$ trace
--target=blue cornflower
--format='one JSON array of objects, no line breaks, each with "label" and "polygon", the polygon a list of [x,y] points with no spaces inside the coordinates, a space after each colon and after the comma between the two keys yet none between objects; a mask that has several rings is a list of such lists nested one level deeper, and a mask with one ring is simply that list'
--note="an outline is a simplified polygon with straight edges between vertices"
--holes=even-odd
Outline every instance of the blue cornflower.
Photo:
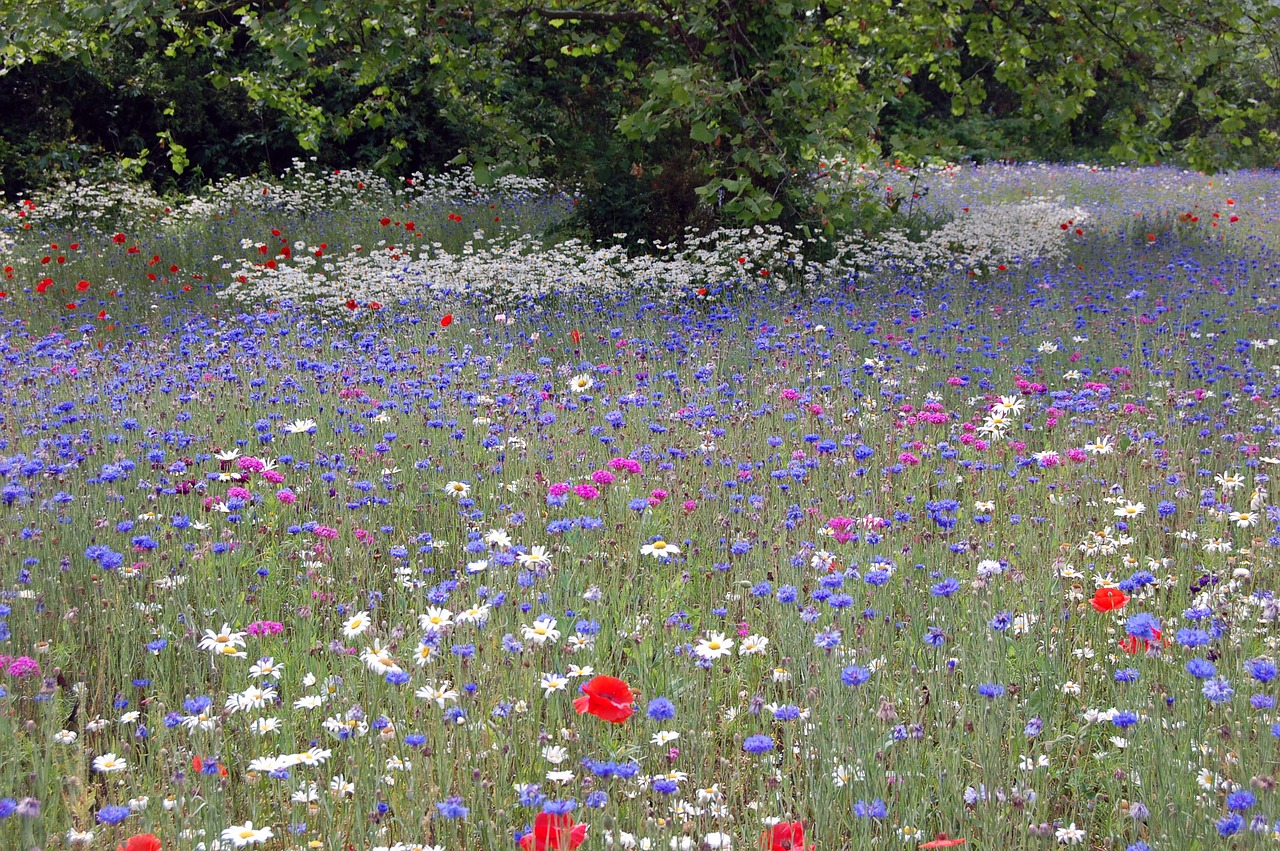
[{"label": "blue cornflower", "polygon": [[866,668],[858,665],[851,665],[843,669],[840,679],[843,684],[850,687],[860,686],[870,680],[871,676],[871,672]]},{"label": "blue cornflower", "polygon": [[1198,629],[1182,628],[1175,635],[1175,639],[1185,647],[1192,648],[1208,645],[1212,640],[1207,631]]},{"label": "blue cornflower", "polygon": [[860,800],[855,803],[853,810],[855,817],[860,818],[868,818],[881,819],[887,817],[887,807],[884,801],[880,798],[876,798],[870,803]]},{"label": "blue cornflower", "polygon": [[1202,688],[1202,694],[1210,701],[1216,703],[1228,702],[1234,693],[1234,689],[1230,685],[1228,681],[1220,678],[1206,680]]},{"label": "blue cornflower", "polygon": [[1216,675],[1216,666],[1207,660],[1199,658],[1188,660],[1185,667],[1186,671],[1192,676],[1198,679],[1208,679]]},{"label": "blue cornflower", "polygon": [[1115,682],[1126,683],[1136,682],[1140,676],[1140,672],[1134,668],[1124,668],[1116,671],[1114,675]]},{"label": "blue cornflower", "polygon": [[978,685],[977,690],[980,695],[990,699],[994,699],[1002,696],[1005,692],[1004,686],[996,683],[986,683]]},{"label": "blue cornflower", "polygon": [[815,646],[827,650],[831,650],[841,645],[841,631],[834,629],[818,633],[814,639]]},{"label": "blue cornflower", "polygon": [[678,784],[675,780],[664,777],[656,778],[652,783],[652,787],[655,791],[665,795],[675,793],[678,789]]},{"label": "blue cornflower", "polygon": [[1226,805],[1229,810],[1240,812],[1247,810],[1256,803],[1256,798],[1252,793],[1246,790],[1237,790],[1227,795],[1226,800]]},{"label": "blue cornflower", "polygon": [[990,628],[996,631],[1003,631],[1007,629],[1012,625],[1013,617],[1012,613],[1008,612],[998,612],[989,622]]},{"label": "blue cornflower", "polygon": [[1135,713],[1126,710],[1118,712],[1113,716],[1112,721],[1113,725],[1121,729],[1125,729],[1139,723],[1139,718]]},{"label": "blue cornflower", "polygon": [[882,586],[888,583],[891,577],[889,571],[885,569],[870,570],[864,577],[864,581],[868,584],[875,586]]},{"label": "blue cornflower", "polygon": [[952,577],[949,577],[931,587],[930,592],[932,596],[948,598],[960,589],[960,584],[958,580]]},{"label": "blue cornflower", "polygon": [[648,702],[646,713],[649,719],[659,721],[672,719],[675,715],[675,708],[672,702],[668,699],[664,697],[657,697]]},{"label": "blue cornflower", "polygon": [[1126,630],[1128,634],[1139,639],[1150,641],[1157,638],[1156,634],[1160,629],[1160,623],[1156,618],[1147,613],[1139,613],[1128,618],[1126,622]]},{"label": "blue cornflower", "polygon": [[1238,813],[1232,813],[1218,820],[1216,824],[1217,829],[1220,836],[1225,838],[1238,833],[1244,824],[1244,818]]},{"label": "blue cornflower", "polygon": [[744,740],[742,748],[745,752],[757,755],[769,752],[774,749],[774,741],[767,735],[753,735]]},{"label": "blue cornflower", "polygon": [[457,796],[453,796],[442,802],[437,802],[435,805],[441,816],[447,819],[465,819],[469,813],[469,809],[463,805],[463,799]]},{"label": "blue cornflower", "polygon": [[542,812],[553,815],[564,815],[570,813],[577,807],[577,803],[575,799],[569,799],[548,801],[543,804]]},{"label": "blue cornflower", "polygon": [[116,825],[128,818],[131,814],[131,810],[128,806],[118,805],[109,805],[102,808],[97,814],[97,820],[101,823],[111,825]]},{"label": "blue cornflower", "polygon": [[1265,658],[1258,658],[1246,662],[1246,670],[1254,679],[1264,683],[1272,681],[1277,676],[1277,668],[1274,662]]}]

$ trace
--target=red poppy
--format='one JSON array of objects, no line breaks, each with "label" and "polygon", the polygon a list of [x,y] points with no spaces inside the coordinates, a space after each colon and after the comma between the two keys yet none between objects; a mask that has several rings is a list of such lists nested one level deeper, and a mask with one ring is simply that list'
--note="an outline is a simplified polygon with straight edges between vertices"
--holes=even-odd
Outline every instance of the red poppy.
[{"label": "red poppy", "polygon": [[345,303],[345,307],[349,310],[355,311],[358,306],[357,302],[353,299],[348,299]]},{"label": "red poppy", "polygon": [[441,327],[448,327],[453,321],[453,314],[445,314],[445,315],[441,317],[440,322]]},{"label": "red poppy", "polygon": [[706,296],[709,290],[705,287],[697,288],[696,294],[699,296]]},{"label": "red poppy", "polygon": [[588,828],[586,824],[575,824],[571,816],[567,814],[558,816],[547,813],[540,813],[535,820],[533,831],[521,838],[519,845],[527,851],[543,851],[547,849],[576,849],[585,839]]},{"label": "red poppy", "polygon": [[387,217],[383,217],[380,221],[381,226],[389,226],[391,223],[391,219]]},{"label": "red poppy", "polygon": [[90,283],[86,280],[81,280],[76,284],[76,289],[81,292],[87,291],[91,287]]},{"label": "red poppy", "polygon": [[1161,631],[1157,629],[1153,629],[1153,640],[1142,639],[1132,635],[1127,636],[1125,639],[1118,642],[1119,647],[1125,652],[1131,655],[1135,655],[1140,652],[1144,652],[1148,651],[1153,643],[1159,646],[1164,643]]},{"label": "red poppy", "polygon": [[1117,588],[1104,587],[1098,589],[1090,602],[1093,608],[1099,612],[1105,613],[1124,607],[1130,599],[1124,592]]},{"label": "red poppy", "polygon": [[935,839],[917,847],[921,849],[927,849],[953,847],[966,844],[965,838],[948,838],[945,833],[939,833]]},{"label": "red poppy", "polygon": [[53,278],[43,278],[36,287],[37,292],[43,294],[53,283]]},{"label": "red poppy", "polygon": [[151,833],[147,833],[134,836],[128,839],[126,843],[118,846],[117,851],[161,851],[162,845],[158,837]]},{"label": "red poppy", "polygon": [[371,301],[368,305],[369,308],[373,310],[380,310],[383,305],[379,302],[375,301]]},{"label": "red poppy", "polygon": [[580,342],[580,332],[575,329],[570,332],[570,337],[573,343],[576,345]]},{"label": "red poppy", "polygon": [[121,233],[116,233],[112,238],[113,244],[123,244],[126,242],[126,238],[125,234]]},{"label": "red poppy", "polygon": [[192,757],[192,771],[199,774],[203,768],[203,760],[197,755]]},{"label": "red poppy", "polygon": [[762,837],[762,846],[767,845],[768,851],[804,851],[816,848],[816,845],[804,846],[804,827],[801,821],[795,822],[782,822],[774,825],[771,830],[765,832]]},{"label": "red poppy", "polygon": [[629,686],[622,680],[615,677],[601,675],[595,677],[582,686],[583,696],[574,701],[575,710],[580,714],[588,713],[611,723],[622,723],[634,713],[633,702],[634,698]]}]

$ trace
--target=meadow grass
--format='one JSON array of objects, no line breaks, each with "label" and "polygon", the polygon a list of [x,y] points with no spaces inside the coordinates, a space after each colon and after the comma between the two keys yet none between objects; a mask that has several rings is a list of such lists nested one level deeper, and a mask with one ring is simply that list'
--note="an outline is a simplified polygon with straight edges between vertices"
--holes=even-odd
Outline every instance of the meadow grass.
[{"label": "meadow grass", "polygon": [[[583,848],[784,848],[776,823],[800,823],[818,848],[916,847],[944,833],[974,848],[1245,848],[1276,842],[1276,526],[1268,475],[1280,436],[1273,175],[1235,175],[1233,192],[1177,207],[1168,170],[1079,177],[1064,169],[960,175],[930,198],[960,204],[1016,186],[1067,186],[1092,219],[1061,257],[932,278],[831,282],[802,296],[739,286],[717,298],[591,297],[569,290],[500,311],[459,293],[320,314],[219,298],[235,273],[288,245],[373,246],[390,230],[459,249],[482,216],[506,217],[536,236],[564,220],[567,196],[461,197],[403,215],[404,195],[359,187],[328,206],[190,213],[179,219],[16,222],[7,235],[0,426],[3,680],[0,720],[0,842],[6,848],[105,847],[151,831],[170,848],[481,848],[556,847],[528,831],[542,811],[589,825]],[[600,674],[626,681],[635,712],[618,724],[574,710],[579,688]]]}]

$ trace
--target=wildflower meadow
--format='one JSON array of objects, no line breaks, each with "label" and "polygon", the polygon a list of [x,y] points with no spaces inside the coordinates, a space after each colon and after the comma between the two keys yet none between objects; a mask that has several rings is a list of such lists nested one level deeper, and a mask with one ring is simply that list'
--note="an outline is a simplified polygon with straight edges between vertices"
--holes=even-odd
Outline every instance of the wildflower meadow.
[{"label": "wildflower meadow", "polygon": [[580,191],[515,177],[479,186],[468,172],[398,181],[299,163],[278,177],[230,179],[184,199],[116,182],[63,183],[3,208],[0,239],[0,847],[140,849],[917,849],[1252,849],[1280,843],[1278,680],[1280,511],[1268,480],[1280,457],[1280,199],[1276,172],[1038,166],[856,167],[833,158],[818,180],[865,191],[903,213],[891,227],[834,236],[727,227],[673,244],[598,243],[572,228]]}]

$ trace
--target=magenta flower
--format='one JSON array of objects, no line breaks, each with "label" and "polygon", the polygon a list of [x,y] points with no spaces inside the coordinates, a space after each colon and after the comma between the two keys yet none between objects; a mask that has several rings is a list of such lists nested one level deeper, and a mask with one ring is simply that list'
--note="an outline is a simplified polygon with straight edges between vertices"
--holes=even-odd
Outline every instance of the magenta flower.
[{"label": "magenta flower", "polygon": [[7,674],[11,677],[22,679],[22,678],[39,676],[40,670],[38,662],[30,657],[24,656],[20,656],[13,660],[7,667]]}]

